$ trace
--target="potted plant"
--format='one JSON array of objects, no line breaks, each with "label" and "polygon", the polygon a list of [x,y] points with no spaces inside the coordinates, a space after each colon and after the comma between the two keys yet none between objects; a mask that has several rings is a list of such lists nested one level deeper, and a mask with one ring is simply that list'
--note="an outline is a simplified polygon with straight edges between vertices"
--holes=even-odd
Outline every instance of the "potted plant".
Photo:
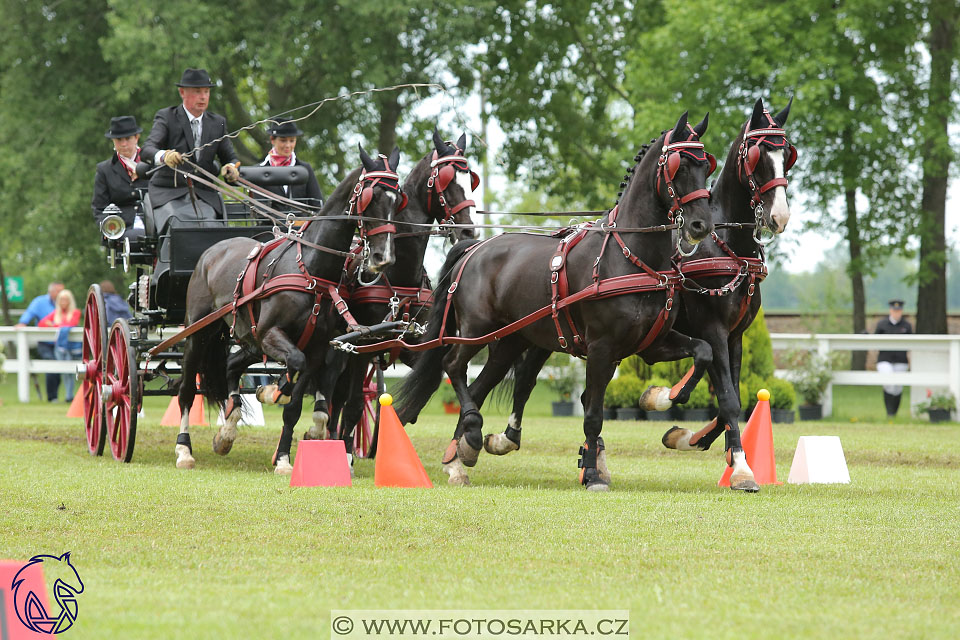
[{"label": "potted plant", "polygon": [[817,420],[822,418],[822,410],[821,399],[832,378],[832,365],[829,357],[810,351],[806,352],[802,351],[793,353],[789,358],[791,370],[791,381],[800,400],[799,413],[801,420]]},{"label": "potted plant", "polygon": [[951,392],[946,389],[935,391],[927,390],[927,401],[917,405],[916,409],[918,413],[927,413],[931,423],[944,422],[951,420],[951,414],[956,404],[955,398]]},{"label": "potted plant", "polygon": [[713,402],[713,395],[710,390],[707,380],[703,377],[692,391],[688,400],[679,412],[677,420],[703,422],[709,421],[713,417],[711,409]]},{"label": "potted plant", "polygon": [[643,413],[639,406],[639,400],[645,388],[645,383],[635,376],[629,375],[621,375],[610,383],[614,384],[614,401],[617,405],[617,420],[642,420]]},{"label": "potted plant", "polygon": [[456,393],[448,377],[440,387],[441,399],[445,413],[452,414],[458,414],[460,411],[459,401]]},{"label": "potted plant", "polygon": [[771,394],[770,398],[771,418],[773,422],[782,423],[793,423],[795,416],[793,409],[796,399],[796,393],[793,386],[789,381],[776,378],[769,378],[765,385]]},{"label": "potted plant", "polygon": [[620,407],[620,398],[619,387],[623,384],[619,381],[624,377],[621,373],[620,377],[612,379],[608,384],[605,391],[604,399],[603,420],[617,420],[617,411]]},{"label": "potted plant", "polygon": [[548,368],[548,385],[557,395],[559,399],[552,402],[552,416],[572,416],[574,407],[572,396],[578,372],[574,359],[566,354],[558,353],[551,357],[552,363]]},{"label": "potted plant", "polygon": [[[645,389],[650,386],[666,387],[670,387],[673,385],[667,379],[657,376],[653,376],[649,381],[641,390],[641,391],[634,402],[635,405],[638,404],[640,396]],[[655,420],[668,421],[672,419],[673,415],[672,410],[668,409],[664,411],[655,411],[647,410],[646,415],[648,420]]]}]

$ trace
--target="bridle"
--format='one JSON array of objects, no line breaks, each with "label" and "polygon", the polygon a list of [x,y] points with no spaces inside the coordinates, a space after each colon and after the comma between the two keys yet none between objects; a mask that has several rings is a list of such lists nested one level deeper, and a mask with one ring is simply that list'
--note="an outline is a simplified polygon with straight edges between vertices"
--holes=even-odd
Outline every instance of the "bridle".
[{"label": "bridle", "polygon": [[671,224],[677,222],[677,252],[684,257],[688,257],[697,251],[698,244],[688,253],[682,250],[683,205],[696,200],[710,197],[710,191],[704,188],[693,191],[681,197],[673,185],[673,180],[679,168],[682,153],[700,162],[708,162],[710,166],[708,176],[716,169],[716,160],[713,155],[705,152],[703,143],[698,140],[696,132],[688,125],[690,131],[685,141],[668,143],[674,133],[672,129],[665,134],[664,142],[658,162],[656,185],[657,194],[660,194],[661,179],[666,187],[666,194],[672,201],[672,205],[668,213],[668,219]]},{"label": "bridle", "polygon": [[369,172],[363,169],[354,188],[345,215],[352,216],[355,212],[358,217],[358,231],[361,247],[360,254],[362,258],[358,263],[357,272],[358,281],[362,284],[371,284],[379,279],[379,275],[370,283],[363,283],[361,276],[369,257],[369,238],[381,234],[396,234],[397,230],[392,221],[392,211],[389,215],[386,223],[367,230],[364,225],[364,220],[362,216],[372,200],[374,193],[374,188],[378,186],[386,190],[394,192],[398,197],[397,213],[406,207],[408,200],[407,196],[400,187],[398,174],[389,165],[389,161],[386,156],[379,154],[385,169]]},{"label": "bridle", "polygon": [[[469,172],[471,176],[471,191],[476,190],[481,182],[479,176],[471,170],[462,150],[454,145],[450,145],[455,149],[454,153],[440,157],[438,150],[434,150],[431,162],[432,171],[427,183],[427,211],[439,221],[441,234],[445,231],[444,226],[453,222],[456,214],[467,207],[476,206],[474,199],[467,199],[451,207],[446,200],[444,192],[455,177],[457,172]],[[433,213],[435,198],[444,212],[442,217]]]},{"label": "bridle", "polygon": [[[776,240],[776,234],[765,240],[760,236],[763,225],[764,207],[762,201],[763,194],[779,186],[786,188],[788,184],[786,174],[795,163],[798,155],[796,148],[787,140],[785,130],[778,126],[767,110],[763,110],[769,126],[765,128],[750,130],[748,125],[738,151],[737,159],[738,165],[738,177],[745,182],[751,194],[750,207],[754,211],[755,219],[753,238],[758,245],[765,246]],[[758,185],[754,177],[754,173],[759,162],[761,144],[780,149],[786,149],[788,153],[784,166],[784,177],[774,178],[762,185]]]}]

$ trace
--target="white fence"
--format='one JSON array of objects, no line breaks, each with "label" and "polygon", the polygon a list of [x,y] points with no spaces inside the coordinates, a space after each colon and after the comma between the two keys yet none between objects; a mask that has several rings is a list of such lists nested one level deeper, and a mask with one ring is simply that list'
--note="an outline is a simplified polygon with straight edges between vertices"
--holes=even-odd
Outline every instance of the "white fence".
[{"label": "white fence", "polygon": [[[898,385],[911,387],[911,406],[926,400],[926,389],[947,388],[952,392],[955,399],[960,400],[960,335],[869,335],[847,334],[798,334],[772,333],[771,338],[774,350],[809,349],[825,354],[837,351],[902,350],[908,352],[911,370],[906,372],[891,372],[838,370],[833,372],[832,382],[825,392],[822,401],[824,416],[832,414],[832,384],[867,386]],[[778,377],[789,377],[788,372],[778,371]],[[956,409],[960,413],[960,401]]]},{"label": "white fence", "polygon": [[[7,358],[3,364],[3,370],[8,373],[17,373],[18,398],[20,402],[28,402],[30,398],[30,374],[65,373],[76,373],[80,361],[67,361],[30,359],[30,348],[41,342],[55,342],[59,329],[51,328],[0,326],[0,342],[4,345],[12,342],[15,348],[15,356]],[[82,327],[76,327],[70,331],[69,340],[78,342],[82,341]]]}]

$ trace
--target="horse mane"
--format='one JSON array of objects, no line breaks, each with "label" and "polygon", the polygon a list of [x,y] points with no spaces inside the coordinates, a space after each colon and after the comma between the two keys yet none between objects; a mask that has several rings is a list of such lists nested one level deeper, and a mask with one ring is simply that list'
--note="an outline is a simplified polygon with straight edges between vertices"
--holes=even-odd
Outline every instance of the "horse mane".
[{"label": "horse mane", "polygon": [[348,204],[354,188],[359,178],[362,168],[358,167],[351,171],[344,180],[340,182],[324,203],[320,213],[321,216],[332,215],[338,215],[344,212]]},{"label": "horse mane", "polygon": [[[615,204],[619,204],[620,200],[636,170],[637,165],[639,165],[645,155],[649,150],[660,137],[653,139],[648,143],[641,146],[634,158],[634,164],[628,168],[619,186],[620,187]],[[667,131],[662,131],[660,135],[662,137]]]}]

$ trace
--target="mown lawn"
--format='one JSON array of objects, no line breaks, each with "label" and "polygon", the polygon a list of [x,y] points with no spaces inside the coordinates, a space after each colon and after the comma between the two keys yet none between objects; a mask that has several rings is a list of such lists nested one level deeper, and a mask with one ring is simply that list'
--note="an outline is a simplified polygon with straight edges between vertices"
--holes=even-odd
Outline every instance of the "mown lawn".
[{"label": "mown lawn", "polygon": [[[0,558],[19,559],[69,550],[86,587],[71,638],[328,638],[331,609],[629,609],[633,638],[954,638],[960,636],[960,452],[960,427],[847,416],[837,421],[774,426],[778,474],[785,481],[799,435],[840,435],[853,481],[849,486],[767,486],[757,495],[743,495],[715,487],[723,468],[720,450],[694,455],[665,450],[659,440],[668,423],[609,422],[604,429],[615,484],[608,494],[588,494],[576,485],[576,458],[582,432],[578,419],[545,418],[548,396],[535,397],[520,451],[500,459],[483,454],[467,490],[448,487],[437,462],[453,428],[453,419],[433,411],[407,430],[436,486],[432,491],[375,489],[372,461],[357,461],[355,486],[345,489],[292,488],[269,471],[268,459],[276,440],[279,411],[267,409],[268,428],[244,428],[231,454],[221,459],[209,450],[214,427],[193,428],[197,470],[182,473],[172,465],[176,429],[158,426],[165,399],[148,399],[132,465],[87,455],[80,420],[63,418],[67,405],[17,404],[10,379],[0,387]],[[485,431],[501,430],[505,420],[493,411]]]}]

